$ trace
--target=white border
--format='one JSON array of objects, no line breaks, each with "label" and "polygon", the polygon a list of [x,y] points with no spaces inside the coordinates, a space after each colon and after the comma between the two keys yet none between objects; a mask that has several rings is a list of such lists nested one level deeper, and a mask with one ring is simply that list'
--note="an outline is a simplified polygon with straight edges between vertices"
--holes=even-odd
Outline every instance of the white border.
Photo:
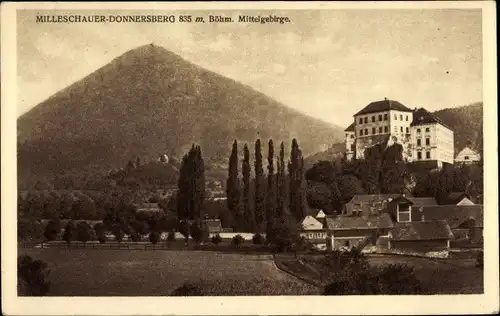
[{"label": "white border", "polygon": [[[495,1],[450,2],[410,2],[266,2],[184,3],[180,2],[164,3],[137,2],[133,3],[108,2],[94,3],[2,3],[1,8],[1,67],[1,81],[3,88],[1,114],[2,158],[1,162],[2,240],[2,311],[8,315],[123,315],[138,314],[151,315],[168,314],[201,315],[280,314],[335,315],[358,314],[386,315],[391,314],[468,314],[499,312],[498,236],[497,155],[497,133],[496,36]],[[485,295],[387,296],[360,296],[326,297],[318,296],[262,297],[204,297],[194,298],[152,297],[102,298],[19,298],[16,294],[16,260],[17,256],[16,211],[17,186],[16,171],[16,99],[17,95],[16,56],[16,9],[98,9],[183,10],[276,9],[290,10],[309,9],[433,9],[454,8],[458,9],[477,8],[483,10],[483,86],[484,118],[485,206]]]}]

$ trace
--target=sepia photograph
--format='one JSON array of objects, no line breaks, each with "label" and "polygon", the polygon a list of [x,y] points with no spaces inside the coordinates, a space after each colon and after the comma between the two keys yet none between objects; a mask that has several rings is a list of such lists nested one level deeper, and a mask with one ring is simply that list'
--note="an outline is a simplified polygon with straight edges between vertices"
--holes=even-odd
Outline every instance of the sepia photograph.
[{"label": "sepia photograph", "polygon": [[[154,313],[150,307],[138,311],[139,297],[192,299],[208,297],[221,315],[225,297],[232,301],[231,313],[319,313],[346,313],[438,312],[476,298],[480,303],[477,312],[498,312],[498,244],[496,52],[494,2],[436,4],[422,2],[391,4],[325,4],[248,3],[148,4],[2,4],[2,258],[11,257],[1,265],[12,280],[2,286],[19,310],[22,300],[47,298],[114,300],[109,311]],[[196,312],[183,301],[182,306],[164,306],[158,313],[211,313],[198,304]],[[60,313],[71,313],[80,304],[58,303]],[[367,299],[380,302],[377,310],[360,310]],[[419,312],[416,306],[427,297],[435,302]],[[411,298],[414,305],[387,306]],[[37,301],[52,313],[54,306]],[[463,313],[474,313],[473,304]]]}]

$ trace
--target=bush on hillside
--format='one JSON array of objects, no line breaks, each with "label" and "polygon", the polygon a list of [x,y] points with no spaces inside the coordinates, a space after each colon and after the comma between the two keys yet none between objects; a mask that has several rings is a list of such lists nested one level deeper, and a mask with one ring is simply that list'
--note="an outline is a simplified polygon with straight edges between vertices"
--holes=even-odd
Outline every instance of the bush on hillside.
[{"label": "bush on hillside", "polygon": [[170,231],[167,236],[167,242],[174,242],[176,240],[175,233],[174,231]]},{"label": "bush on hillside", "polygon": [[259,233],[257,233],[253,235],[252,240],[253,244],[257,245],[261,245],[264,244],[265,240],[263,236]]},{"label": "bush on hillside", "polygon": [[115,237],[116,241],[120,243],[123,239],[124,235],[124,231],[121,225],[119,224],[114,224],[112,228],[112,233]]},{"label": "bush on hillside", "polygon": [[92,228],[86,221],[79,222],[76,228],[76,235],[77,239],[85,244],[85,243],[94,239],[94,232]]},{"label": "bush on hillside", "polygon": [[232,244],[236,246],[239,246],[244,243],[244,238],[240,235],[239,234],[235,236],[232,239]]},{"label": "bush on hillside", "polygon": [[185,282],[184,284],[173,291],[170,295],[171,296],[204,296],[203,291],[201,287],[193,283],[189,282]]},{"label": "bush on hillside", "polygon": [[44,235],[47,241],[51,241],[56,240],[61,231],[60,222],[59,220],[51,220],[47,225],[45,228]]},{"label": "bush on hillside", "polygon": [[194,241],[198,243],[202,243],[206,241],[208,241],[209,235],[208,228],[199,221],[194,221],[190,228],[190,234]]},{"label": "bush on hillside", "polygon": [[154,231],[149,234],[149,238],[150,242],[154,245],[155,243],[156,245],[159,240],[160,240],[160,236],[158,232]]},{"label": "bush on hillside", "polygon": [[211,239],[211,242],[216,245],[220,244],[222,241],[222,239],[220,235],[218,234],[214,235]]},{"label": "bush on hillside", "polygon": [[76,238],[76,228],[74,222],[70,220],[65,227],[65,230],[63,235],[63,239],[69,244]]},{"label": "bush on hillside", "polygon": [[94,230],[96,234],[97,239],[99,242],[100,243],[105,243],[107,239],[105,231],[105,227],[103,223],[96,223],[94,226]]}]

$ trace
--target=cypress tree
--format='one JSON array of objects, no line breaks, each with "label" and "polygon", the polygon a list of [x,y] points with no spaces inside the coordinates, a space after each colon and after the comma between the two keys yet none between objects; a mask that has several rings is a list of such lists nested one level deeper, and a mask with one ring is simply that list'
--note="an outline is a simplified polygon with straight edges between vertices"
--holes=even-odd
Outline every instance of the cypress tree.
[{"label": "cypress tree", "polygon": [[266,215],[267,225],[271,225],[273,220],[276,216],[276,201],[275,188],[273,184],[274,178],[274,147],[272,139],[270,139],[268,145],[268,179],[267,194],[267,198]]},{"label": "cypress tree", "polygon": [[285,200],[285,162],[284,155],[285,157],[284,148],[284,142],[281,142],[280,149],[279,159],[277,161],[277,174],[276,178],[277,178],[276,184],[277,190],[276,188],[277,204],[277,217],[282,218],[284,214]]},{"label": "cypress tree", "polygon": [[202,206],[205,198],[205,187],[204,162],[201,153],[201,148],[193,145],[186,156],[184,156],[181,165],[178,183],[177,202],[177,211],[179,219],[196,219],[201,217]]},{"label": "cypress tree", "polygon": [[264,209],[262,195],[262,187],[261,187],[264,174],[263,168],[261,148],[261,144],[260,139],[257,139],[255,146],[255,162],[254,160],[255,168],[255,206],[254,204],[255,212],[255,222],[257,229],[262,229],[262,224],[264,220]]},{"label": "cypress tree", "polygon": [[290,196],[289,200],[290,208],[290,212],[299,220],[303,217],[304,213],[303,204],[301,200],[301,193],[304,189],[302,188],[303,174],[303,165],[302,154],[296,139],[295,138],[292,140],[291,153],[290,160],[288,165],[290,182],[289,185]]},{"label": "cypress tree", "polygon": [[244,218],[246,222],[245,228],[251,232],[254,228],[254,217],[251,210],[250,205],[250,199],[249,195],[250,189],[250,175],[251,171],[250,160],[250,156],[249,149],[246,143],[244,146],[244,155],[242,163],[243,187],[243,200]]},{"label": "cypress tree", "polygon": [[241,217],[240,210],[240,186],[238,176],[238,147],[236,139],[233,144],[232,149],[229,160],[228,173],[228,177],[226,185],[227,189],[227,205],[229,210],[232,214],[236,221],[238,228],[241,228]]}]

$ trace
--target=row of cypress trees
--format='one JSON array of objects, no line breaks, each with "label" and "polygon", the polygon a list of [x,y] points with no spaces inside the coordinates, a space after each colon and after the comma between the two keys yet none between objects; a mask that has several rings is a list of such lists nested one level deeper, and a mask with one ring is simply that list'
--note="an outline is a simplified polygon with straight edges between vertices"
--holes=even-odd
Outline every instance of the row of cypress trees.
[{"label": "row of cypress trees", "polygon": [[[267,181],[265,180],[261,140],[257,139],[255,143],[254,160],[254,176],[253,183],[254,187],[253,202],[253,208],[251,203],[250,188],[252,183],[251,174],[250,153],[247,143],[243,148],[243,157],[241,165],[242,178],[240,182],[239,172],[238,143],[234,141],[229,159],[227,186],[227,204],[228,208],[235,218],[236,225],[240,230],[262,231],[276,219],[282,218],[288,214],[287,209],[298,220],[304,216],[306,204],[303,156],[296,139],[292,140],[290,159],[288,163],[288,180],[285,173],[285,156],[284,143],[281,141],[279,156],[275,158],[274,144],[272,139],[268,140],[267,163]],[[288,204],[286,188],[288,184]]]}]

